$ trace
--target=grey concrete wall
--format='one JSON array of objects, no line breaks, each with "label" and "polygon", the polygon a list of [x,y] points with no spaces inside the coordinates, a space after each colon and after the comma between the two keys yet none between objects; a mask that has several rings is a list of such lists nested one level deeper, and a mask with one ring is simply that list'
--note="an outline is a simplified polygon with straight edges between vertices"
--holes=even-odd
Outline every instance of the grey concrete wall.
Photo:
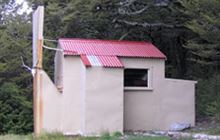
[{"label": "grey concrete wall", "polygon": [[143,90],[144,89],[125,89],[124,96],[124,129],[127,130],[168,130],[173,123],[190,123],[191,125],[195,125],[195,104],[194,97],[195,83],[194,81],[176,80],[169,79],[169,80],[165,79],[164,74],[164,60],[160,59],[153,59],[155,60],[147,59],[138,59],[122,58],[121,60],[125,66],[125,68],[146,68],[152,71],[151,76],[150,82],[152,83],[152,88]]},{"label": "grey concrete wall", "polygon": [[115,131],[123,132],[123,96],[123,69],[119,68],[111,68],[95,67],[91,67],[86,69],[86,79],[85,102],[85,134],[88,135],[93,135],[100,134],[104,132],[117,132]]}]

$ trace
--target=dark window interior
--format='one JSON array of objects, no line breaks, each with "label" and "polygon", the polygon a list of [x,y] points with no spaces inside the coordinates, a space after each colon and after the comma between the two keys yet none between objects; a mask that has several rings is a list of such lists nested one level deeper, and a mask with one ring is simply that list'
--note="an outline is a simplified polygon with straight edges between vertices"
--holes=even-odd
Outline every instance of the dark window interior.
[{"label": "dark window interior", "polygon": [[127,87],[148,87],[148,69],[125,69],[124,72],[124,86]]}]

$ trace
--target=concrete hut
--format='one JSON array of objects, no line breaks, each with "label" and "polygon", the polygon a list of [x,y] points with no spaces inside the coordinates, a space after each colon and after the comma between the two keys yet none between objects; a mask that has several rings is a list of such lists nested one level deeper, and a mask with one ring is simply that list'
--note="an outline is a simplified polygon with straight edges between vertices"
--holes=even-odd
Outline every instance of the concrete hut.
[{"label": "concrete hut", "polygon": [[159,51],[154,45],[149,42],[123,41],[102,40],[88,39],[59,39],[58,47],[64,51],[57,51],[55,58],[55,86],[46,74],[42,72],[43,82],[43,117],[42,126],[45,131],[59,131],[65,134],[73,135],[77,134],[88,135],[98,135],[104,132],[123,132],[126,130],[169,130],[172,124],[179,123],[189,124],[194,127],[195,123],[195,81],[171,79],[165,78],[165,62],[166,58],[164,54]]}]

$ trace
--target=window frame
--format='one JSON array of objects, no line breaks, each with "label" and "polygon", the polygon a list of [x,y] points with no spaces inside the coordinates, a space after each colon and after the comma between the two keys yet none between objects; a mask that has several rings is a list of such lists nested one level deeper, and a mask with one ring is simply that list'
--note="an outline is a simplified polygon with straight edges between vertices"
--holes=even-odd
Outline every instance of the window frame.
[{"label": "window frame", "polygon": [[149,68],[149,67],[136,68],[132,67],[125,67],[123,73],[124,71],[123,80],[124,78],[123,82],[125,82],[125,70],[128,69],[135,69],[133,70],[138,69],[136,70],[141,69],[147,70],[148,78],[147,83],[147,87],[139,86],[124,86],[124,85],[123,83],[124,90],[153,90],[153,67]]}]

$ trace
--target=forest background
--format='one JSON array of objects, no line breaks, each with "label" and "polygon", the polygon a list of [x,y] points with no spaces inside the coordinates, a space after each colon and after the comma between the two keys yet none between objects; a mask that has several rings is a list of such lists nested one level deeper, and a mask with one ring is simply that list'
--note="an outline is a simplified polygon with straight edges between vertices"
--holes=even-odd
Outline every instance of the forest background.
[{"label": "forest background", "polygon": [[[105,39],[126,40],[149,41],[155,45],[167,56],[166,67],[166,77],[187,79],[199,81],[196,88],[196,118],[210,118],[220,120],[220,0],[27,0],[29,7],[35,10],[38,5],[45,5],[44,38],[47,39],[56,40],[61,37],[80,38],[90,38]],[[0,3],[0,134],[10,133],[25,134],[33,131],[32,94],[32,76],[30,72],[22,66],[21,56],[25,64],[31,66],[32,60],[32,13],[19,13],[20,6],[13,0],[1,0]],[[55,52],[53,51],[44,50],[44,68],[53,79],[53,73],[54,65],[53,60]],[[56,47],[57,42],[45,41],[45,46]]]}]

